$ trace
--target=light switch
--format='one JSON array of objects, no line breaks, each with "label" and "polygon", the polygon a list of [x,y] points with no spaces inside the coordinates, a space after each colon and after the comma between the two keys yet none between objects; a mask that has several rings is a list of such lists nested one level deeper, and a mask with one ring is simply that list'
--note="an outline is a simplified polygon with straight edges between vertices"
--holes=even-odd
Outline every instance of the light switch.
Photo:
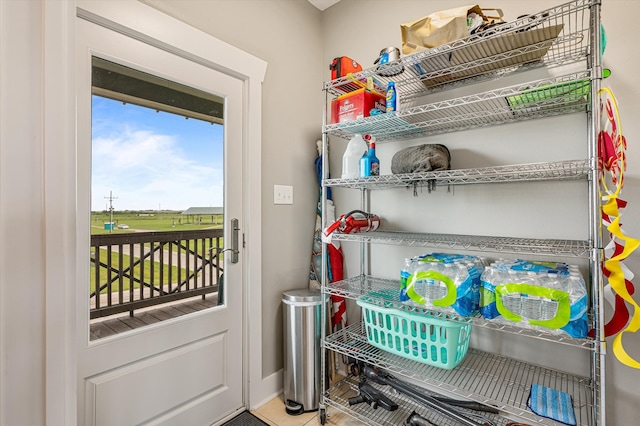
[{"label": "light switch", "polygon": [[274,185],[274,204],[293,204],[293,186],[283,185]]}]

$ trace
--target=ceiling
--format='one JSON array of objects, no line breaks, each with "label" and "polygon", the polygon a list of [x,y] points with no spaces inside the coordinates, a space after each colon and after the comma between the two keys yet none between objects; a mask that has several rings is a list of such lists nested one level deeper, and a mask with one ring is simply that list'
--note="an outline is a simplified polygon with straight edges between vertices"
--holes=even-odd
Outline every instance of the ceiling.
[{"label": "ceiling", "polygon": [[322,11],[335,4],[339,2],[341,0],[308,0],[311,4],[317,8]]}]

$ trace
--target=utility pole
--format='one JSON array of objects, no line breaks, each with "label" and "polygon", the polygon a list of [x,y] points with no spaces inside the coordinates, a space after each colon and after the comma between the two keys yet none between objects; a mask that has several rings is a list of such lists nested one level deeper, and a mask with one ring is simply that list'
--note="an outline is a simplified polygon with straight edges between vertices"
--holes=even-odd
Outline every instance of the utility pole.
[{"label": "utility pole", "polygon": [[109,207],[110,217],[109,228],[111,234],[113,231],[113,222],[113,200],[118,198],[112,195],[112,191],[110,191],[110,193],[109,197],[103,197],[109,200]]}]

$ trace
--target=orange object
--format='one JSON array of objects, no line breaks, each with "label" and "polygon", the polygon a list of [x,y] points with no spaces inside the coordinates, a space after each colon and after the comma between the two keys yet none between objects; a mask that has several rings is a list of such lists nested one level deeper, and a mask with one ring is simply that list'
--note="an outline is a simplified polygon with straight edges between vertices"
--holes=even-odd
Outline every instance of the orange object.
[{"label": "orange object", "polygon": [[359,72],[363,70],[360,64],[354,60],[346,56],[335,57],[329,67],[331,71],[331,79],[334,80],[338,78],[343,77],[351,73],[355,73]]}]

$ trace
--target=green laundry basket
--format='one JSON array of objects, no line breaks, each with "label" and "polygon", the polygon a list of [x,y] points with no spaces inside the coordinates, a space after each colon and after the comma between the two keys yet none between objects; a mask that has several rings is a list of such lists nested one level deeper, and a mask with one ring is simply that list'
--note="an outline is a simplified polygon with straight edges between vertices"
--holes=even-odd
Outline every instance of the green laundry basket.
[{"label": "green laundry basket", "polygon": [[365,298],[361,298],[356,302],[362,309],[368,342],[375,347],[400,356],[426,364],[446,369],[453,369],[462,361],[466,354],[468,349],[471,330],[471,324],[467,323],[434,318],[419,314],[369,303]]}]

